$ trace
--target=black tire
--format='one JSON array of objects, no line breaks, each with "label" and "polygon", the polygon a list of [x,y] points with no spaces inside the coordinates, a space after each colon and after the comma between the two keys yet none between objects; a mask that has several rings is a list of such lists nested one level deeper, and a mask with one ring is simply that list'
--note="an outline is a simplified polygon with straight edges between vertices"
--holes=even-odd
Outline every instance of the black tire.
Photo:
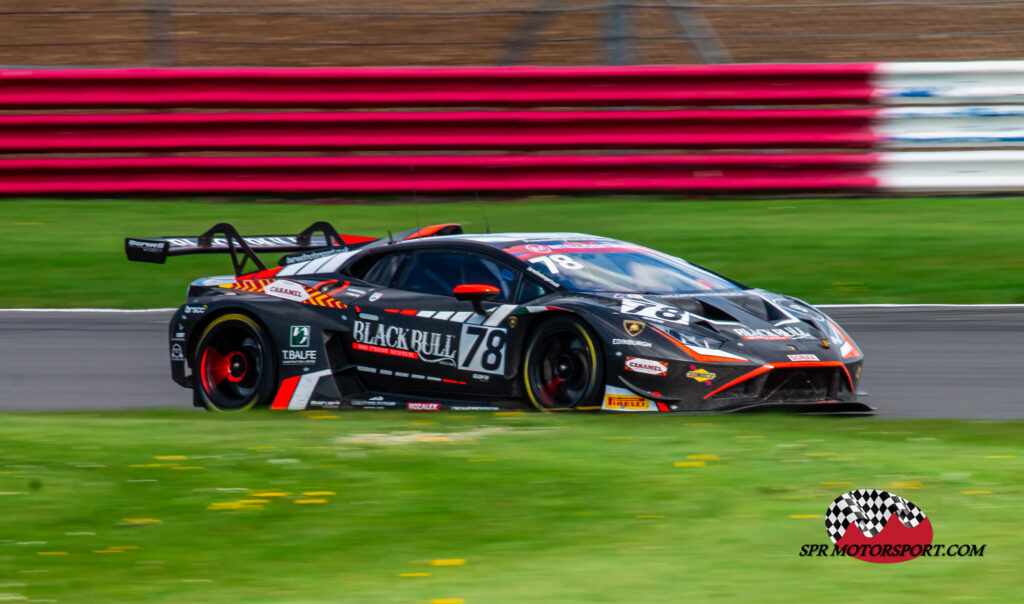
[{"label": "black tire", "polygon": [[242,412],[257,406],[269,404],[276,390],[276,362],[270,340],[260,325],[247,315],[230,313],[216,317],[204,329],[196,347],[192,365],[196,394],[208,410],[222,412]]},{"label": "black tire", "polygon": [[593,331],[581,321],[571,316],[563,315],[551,318],[540,324],[530,337],[523,360],[523,374],[526,393],[532,405],[543,411],[600,408],[604,387],[604,369],[603,358]]}]

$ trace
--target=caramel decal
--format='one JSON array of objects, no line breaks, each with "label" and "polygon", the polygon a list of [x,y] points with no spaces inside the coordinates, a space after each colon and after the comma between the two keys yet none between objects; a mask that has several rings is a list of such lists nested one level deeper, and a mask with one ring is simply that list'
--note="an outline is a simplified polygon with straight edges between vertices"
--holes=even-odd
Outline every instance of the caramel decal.
[{"label": "caramel decal", "polygon": [[267,279],[250,279],[248,280],[219,284],[221,288],[271,295],[280,298],[311,305],[342,309],[348,308],[345,304],[325,294],[296,282],[287,280]]},{"label": "caramel decal", "polygon": [[627,357],[624,365],[626,370],[650,375],[665,376],[668,370],[668,363],[666,362],[636,357]]}]

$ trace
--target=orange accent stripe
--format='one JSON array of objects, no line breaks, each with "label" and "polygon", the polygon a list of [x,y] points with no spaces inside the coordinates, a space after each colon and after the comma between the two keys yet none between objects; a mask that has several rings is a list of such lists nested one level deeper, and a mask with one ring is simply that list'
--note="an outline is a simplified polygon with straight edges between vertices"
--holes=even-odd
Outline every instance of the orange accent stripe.
[{"label": "orange accent stripe", "polygon": [[674,343],[689,355],[695,360],[701,362],[718,362],[741,363],[750,363],[750,361],[717,356],[700,354],[696,352],[689,347],[664,332],[656,327],[651,326],[652,329]]},{"label": "orange accent stripe", "polygon": [[413,315],[417,314],[418,310],[407,309],[406,310],[402,310],[400,314],[405,315]]},{"label": "orange accent stripe", "polygon": [[[340,234],[342,241],[346,244],[351,244],[369,242],[376,241],[377,239],[373,237],[353,235]],[[332,246],[334,246],[334,242],[332,240]]]},{"label": "orange accent stripe", "polygon": [[725,384],[709,393],[703,397],[705,400],[716,394],[725,390],[737,384],[758,376],[773,369],[773,365],[769,364],[766,364],[751,371]]},{"label": "orange accent stripe", "polygon": [[410,240],[429,236],[433,235],[444,228],[450,226],[457,226],[457,223],[449,223],[445,224],[434,225],[422,228],[405,239]]},{"label": "orange accent stripe", "polygon": [[344,290],[350,286],[350,281],[345,281],[341,286],[327,293],[326,295],[331,296],[340,292]]},{"label": "orange accent stripe", "polygon": [[287,409],[289,403],[299,382],[300,376],[295,376],[284,380],[283,379],[276,396],[271,406],[272,409]]},{"label": "orange accent stripe", "polygon": [[247,274],[236,277],[236,281],[240,281],[273,277],[284,267],[278,266]]}]

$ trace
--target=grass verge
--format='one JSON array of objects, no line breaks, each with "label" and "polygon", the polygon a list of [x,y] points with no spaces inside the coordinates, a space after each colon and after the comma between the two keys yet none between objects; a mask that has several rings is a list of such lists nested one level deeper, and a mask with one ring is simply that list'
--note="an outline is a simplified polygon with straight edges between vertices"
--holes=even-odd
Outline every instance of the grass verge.
[{"label": "grass verge", "polygon": [[[672,253],[752,285],[801,297],[815,303],[915,302],[920,303],[1024,303],[1024,198],[948,199],[793,200],[684,202],[644,198],[633,200],[553,200],[486,204],[492,231],[580,231],[623,238]],[[128,263],[123,254],[123,237],[198,234],[220,220],[234,223],[243,234],[294,233],[316,220],[330,220],[343,232],[381,236],[387,232],[440,222],[461,222],[470,233],[485,230],[479,204],[363,205],[328,206],[292,204],[101,201],[4,201],[0,202],[0,282],[13,284],[0,290],[0,307],[97,307],[138,308],[180,305],[186,283],[197,277],[230,272],[229,259],[219,256],[176,257],[163,266]]]},{"label": "grass verge", "polygon": [[[67,413],[63,414],[6,414],[0,432],[0,592],[11,598],[84,602],[372,602],[376,603],[665,602],[695,601],[758,602],[826,601],[879,602],[905,597],[1019,602],[1024,596],[1017,571],[1024,538],[1020,528],[1023,423],[776,417],[663,417],[512,414],[262,413],[229,419],[186,411]],[[876,566],[849,558],[799,558],[801,544],[828,542],[822,516],[834,497],[854,488],[887,488],[919,505],[930,517],[938,544],[987,544],[981,558],[930,558]]]}]

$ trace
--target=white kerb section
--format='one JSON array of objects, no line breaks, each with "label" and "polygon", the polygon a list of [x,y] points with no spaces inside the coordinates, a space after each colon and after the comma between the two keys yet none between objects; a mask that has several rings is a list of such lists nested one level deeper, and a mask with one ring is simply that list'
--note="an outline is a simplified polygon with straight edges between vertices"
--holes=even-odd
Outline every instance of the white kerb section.
[{"label": "white kerb section", "polygon": [[873,79],[876,99],[884,103],[897,104],[970,103],[1014,103],[1024,101],[1024,61],[966,61],[962,62],[898,62],[877,64]]},{"label": "white kerb section", "polygon": [[990,106],[916,107],[890,107],[879,109],[872,129],[880,143],[887,148],[935,148],[1024,147],[1024,105],[994,105]]},{"label": "white kerb section", "polygon": [[878,162],[872,169],[872,176],[877,179],[879,188],[901,191],[950,192],[964,193],[982,192],[1018,191],[1024,189],[1024,151],[979,151],[895,152],[878,154]]}]

